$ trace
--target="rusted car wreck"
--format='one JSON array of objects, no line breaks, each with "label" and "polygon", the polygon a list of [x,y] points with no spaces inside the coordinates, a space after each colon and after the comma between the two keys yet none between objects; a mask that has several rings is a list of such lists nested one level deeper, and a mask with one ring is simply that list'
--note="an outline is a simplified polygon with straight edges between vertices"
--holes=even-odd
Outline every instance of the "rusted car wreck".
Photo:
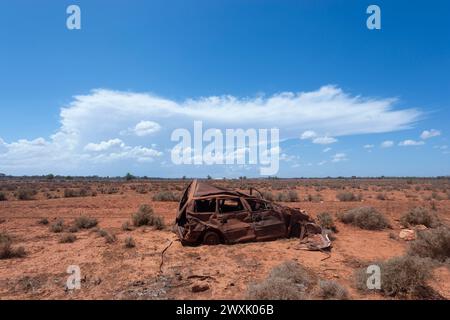
[{"label": "rusted car wreck", "polygon": [[322,234],[322,230],[305,211],[283,206],[263,199],[252,194],[252,190],[247,194],[214,186],[201,181],[193,180],[186,189],[180,201],[178,212],[174,228],[183,245],[196,245],[200,244],[213,245],[222,243],[229,244],[257,241],[265,241],[283,238],[298,237],[305,249],[319,250],[331,247],[331,243],[327,236]]}]

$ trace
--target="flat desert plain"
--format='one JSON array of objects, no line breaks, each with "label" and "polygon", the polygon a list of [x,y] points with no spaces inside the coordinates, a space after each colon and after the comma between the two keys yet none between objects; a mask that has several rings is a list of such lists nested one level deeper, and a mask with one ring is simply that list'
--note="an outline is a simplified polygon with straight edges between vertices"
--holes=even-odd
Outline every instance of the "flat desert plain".
[{"label": "flat desert plain", "polygon": [[[244,299],[249,297],[248,286],[265,280],[273,267],[288,261],[294,261],[306,268],[318,279],[333,281],[346,289],[350,299],[395,299],[412,297],[384,294],[378,290],[364,291],[358,290],[355,284],[355,271],[375,261],[383,261],[404,255],[413,241],[406,241],[398,236],[403,227],[400,218],[413,208],[422,207],[446,226],[450,225],[450,179],[281,179],[209,180],[213,184],[247,192],[249,187],[255,187],[264,192],[265,196],[288,206],[304,209],[314,218],[325,211],[333,218],[337,231],[333,236],[333,247],[330,253],[297,250],[299,239],[282,239],[273,241],[228,245],[183,247],[171,229],[177,212],[179,196],[190,180],[157,180],[59,179],[3,178],[0,182],[0,231],[13,250],[20,250],[19,255],[0,259],[0,299]],[[366,230],[354,225],[342,223],[338,216],[352,208],[371,207],[386,217],[391,227],[380,230]],[[450,299],[450,271],[446,262],[433,265],[431,277],[425,281],[433,299]],[[166,226],[133,226],[132,217],[142,204],[149,204],[156,215],[163,218]],[[81,289],[69,290],[66,283],[69,276],[67,270],[70,265],[79,266],[81,274]],[[87,217],[98,225],[78,229],[74,220],[80,217]]]}]

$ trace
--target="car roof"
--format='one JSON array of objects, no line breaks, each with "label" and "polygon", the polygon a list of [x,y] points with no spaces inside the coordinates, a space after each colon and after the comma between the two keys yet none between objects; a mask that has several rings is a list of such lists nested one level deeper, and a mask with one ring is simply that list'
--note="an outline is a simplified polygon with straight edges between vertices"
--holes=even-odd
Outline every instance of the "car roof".
[{"label": "car roof", "polygon": [[239,197],[243,196],[248,197],[253,197],[246,194],[237,191],[233,191],[220,187],[211,185],[207,183],[202,181],[194,180],[192,184],[192,190],[191,192],[192,198],[201,198],[211,196],[235,196]]}]

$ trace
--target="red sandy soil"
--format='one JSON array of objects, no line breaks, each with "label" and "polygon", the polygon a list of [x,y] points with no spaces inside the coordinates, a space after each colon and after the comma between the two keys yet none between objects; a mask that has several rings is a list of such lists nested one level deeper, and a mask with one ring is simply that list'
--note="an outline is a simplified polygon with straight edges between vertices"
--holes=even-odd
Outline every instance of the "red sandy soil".
[{"label": "red sandy soil", "polygon": [[[385,299],[377,293],[365,294],[355,289],[353,276],[354,270],[371,261],[386,259],[404,254],[408,246],[406,241],[390,238],[390,233],[398,235],[400,228],[399,219],[408,209],[420,206],[430,209],[434,206],[440,219],[450,226],[450,202],[447,198],[435,201],[430,199],[432,191],[420,181],[405,189],[389,188],[390,180],[378,187],[369,181],[366,189],[347,187],[347,190],[363,194],[363,202],[341,202],[336,199],[338,189],[326,187],[318,191],[317,186],[304,186],[299,182],[296,189],[302,198],[301,202],[286,203],[286,205],[306,209],[314,218],[319,212],[329,211],[333,216],[350,208],[371,205],[388,217],[393,229],[370,231],[336,222],[338,229],[329,260],[323,252],[297,250],[298,239],[283,239],[269,242],[211,246],[183,247],[169,227],[174,221],[177,209],[177,202],[160,202],[152,201],[153,190],[148,193],[140,194],[130,188],[132,183],[117,182],[118,193],[65,199],[61,194],[64,187],[64,182],[53,192],[60,198],[48,199],[40,191],[35,200],[21,201],[14,198],[13,191],[6,193],[9,201],[0,201],[0,230],[12,235],[14,246],[24,246],[26,257],[0,260],[0,299],[244,299],[249,284],[263,279],[273,267],[285,261],[294,260],[309,268],[322,278],[336,281],[347,288],[352,299]],[[38,224],[39,219],[46,218],[51,222],[60,217],[68,224],[81,215],[97,218],[100,227],[117,235],[117,241],[109,244],[93,230],[82,230],[76,233],[77,239],[74,243],[59,243],[62,234],[50,232],[49,225]],[[131,231],[124,231],[121,227],[142,204],[150,204],[156,213],[164,218],[168,227],[160,232],[152,227],[141,227]],[[434,278],[430,285],[445,298],[450,298],[450,270],[444,266],[434,270]],[[67,270],[68,265],[80,265],[82,279],[81,290],[66,290]],[[310,202],[303,199],[304,195],[321,193],[323,202]],[[210,288],[204,292],[192,293],[193,284],[207,284]],[[123,241],[130,236],[136,241],[136,248],[126,248]],[[164,255],[164,263],[160,274],[161,252],[173,241]],[[388,200],[378,200],[376,195],[380,191],[387,194]],[[39,183],[39,188],[52,189],[45,183]],[[98,183],[84,182],[80,185],[91,185],[93,189]],[[419,192],[414,189],[417,184],[421,187]],[[283,190],[272,190],[275,194]],[[445,195],[441,187],[438,191]]]}]

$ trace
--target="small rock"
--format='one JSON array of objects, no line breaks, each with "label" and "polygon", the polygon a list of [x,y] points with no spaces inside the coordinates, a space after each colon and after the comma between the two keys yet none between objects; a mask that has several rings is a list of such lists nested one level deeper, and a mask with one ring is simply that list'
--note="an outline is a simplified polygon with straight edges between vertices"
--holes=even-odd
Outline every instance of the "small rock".
[{"label": "small rock", "polygon": [[421,225],[416,225],[414,229],[417,231],[420,231],[428,229],[425,225],[419,224]]},{"label": "small rock", "polygon": [[199,283],[198,284],[194,284],[191,289],[193,293],[203,292],[209,289],[210,288],[209,285],[205,283],[206,284]]},{"label": "small rock", "polygon": [[402,229],[399,234],[399,238],[405,241],[410,241],[415,240],[416,236],[415,231],[410,229]]}]

